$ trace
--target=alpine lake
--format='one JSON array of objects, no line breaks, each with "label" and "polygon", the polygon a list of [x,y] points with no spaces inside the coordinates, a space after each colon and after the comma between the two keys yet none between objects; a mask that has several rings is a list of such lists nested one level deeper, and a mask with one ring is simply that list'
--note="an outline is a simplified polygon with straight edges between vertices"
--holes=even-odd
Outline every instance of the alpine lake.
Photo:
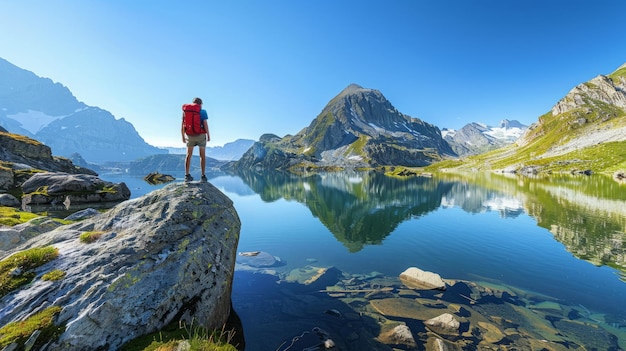
[{"label": "alpine lake", "polygon": [[[231,198],[242,222],[232,293],[233,307],[242,322],[246,351],[320,350],[333,345],[335,350],[626,350],[626,185],[603,175],[552,175],[544,179],[491,173],[439,174],[429,177],[395,178],[372,172],[339,172],[298,176],[282,173],[208,174],[211,183]],[[446,290],[424,290],[406,285],[398,276],[410,266],[438,274],[446,283]],[[127,183],[134,199],[160,187],[128,174],[101,174],[104,180]],[[459,322],[457,330],[436,330],[425,321],[447,313]],[[182,181],[182,174],[165,172]]]}]

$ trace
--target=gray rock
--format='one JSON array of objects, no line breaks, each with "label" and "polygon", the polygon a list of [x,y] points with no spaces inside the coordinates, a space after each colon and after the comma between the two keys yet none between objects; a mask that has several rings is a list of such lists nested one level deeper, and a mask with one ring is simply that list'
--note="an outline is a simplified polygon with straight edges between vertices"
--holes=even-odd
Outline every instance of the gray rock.
[{"label": "gray rock", "polygon": [[21,203],[17,198],[10,194],[0,194],[0,206],[16,207],[20,207]]},{"label": "gray rock", "polygon": [[[58,339],[51,342],[46,350],[70,350],[117,349],[124,343],[141,335],[159,330],[167,324],[181,320],[210,328],[221,328],[228,318],[231,308],[230,297],[240,225],[239,219],[230,199],[209,183],[173,183],[142,197],[124,202],[101,215],[59,228],[31,239],[9,253],[33,247],[52,245],[60,251],[57,258],[35,270],[37,276],[32,283],[0,299],[0,326],[15,321],[20,321],[51,305],[63,307],[55,323],[65,326],[65,330]],[[61,281],[41,281],[41,275],[54,269],[60,269],[67,274]],[[95,243],[83,243],[78,238],[86,231],[101,232],[100,238]],[[8,255],[0,252],[0,260]]]},{"label": "gray rock", "polygon": [[403,283],[409,287],[419,289],[434,289],[445,290],[446,285],[442,278],[437,274],[432,272],[424,271],[418,268],[414,267],[410,267],[401,273],[399,277]]},{"label": "gray rock", "polygon": [[35,174],[22,184],[22,189],[25,194],[34,192],[45,187],[47,188],[47,193],[51,195],[60,194],[68,192],[91,191],[100,189],[105,185],[105,181],[101,180],[98,176],[86,174],[70,174],[59,172],[47,172]]},{"label": "gray rock", "polygon": [[65,220],[71,220],[73,221],[82,220],[96,216],[100,214],[96,209],[90,208],[86,208],[88,209],[81,210],[70,215],[65,218]]},{"label": "gray rock", "polygon": [[22,198],[22,205],[25,209],[29,206],[42,204],[65,205],[66,208],[72,204],[121,202],[130,198],[130,191],[124,182],[117,184],[105,181],[94,175],[86,174],[71,174],[60,172],[36,173],[22,184],[22,190],[25,194]]}]

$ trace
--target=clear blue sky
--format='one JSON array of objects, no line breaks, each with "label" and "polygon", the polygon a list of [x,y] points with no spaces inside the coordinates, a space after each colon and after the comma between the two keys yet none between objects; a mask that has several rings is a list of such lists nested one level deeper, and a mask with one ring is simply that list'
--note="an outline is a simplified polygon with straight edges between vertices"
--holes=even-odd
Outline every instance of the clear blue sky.
[{"label": "clear blue sky", "polygon": [[205,101],[214,147],[240,138],[257,139],[262,133],[295,134],[310,123],[336,94],[352,83],[379,90],[399,111],[443,128],[459,128],[472,121],[494,125],[505,118],[532,124],[575,86],[600,74],[609,74],[626,62],[626,0],[455,0],[390,0],[371,1],[313,0],[199,1],[57,0],[0,0],[0,57],[20,67],[66,85],[81,102],[107,110],[131,122],[146,141],[157,146],[183,146],[180,136],[180,105],[199,95]]}]

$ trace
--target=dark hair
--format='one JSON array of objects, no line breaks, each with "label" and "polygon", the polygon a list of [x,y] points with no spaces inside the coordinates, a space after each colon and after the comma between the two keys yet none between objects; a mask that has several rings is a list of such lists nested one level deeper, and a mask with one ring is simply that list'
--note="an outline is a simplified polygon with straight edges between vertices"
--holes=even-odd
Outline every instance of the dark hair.
[{"label": "dark hair", "polygon": [[198,104],[202,104],[202,99],[198,97],[196,97],[193,99],[193,103]]}]

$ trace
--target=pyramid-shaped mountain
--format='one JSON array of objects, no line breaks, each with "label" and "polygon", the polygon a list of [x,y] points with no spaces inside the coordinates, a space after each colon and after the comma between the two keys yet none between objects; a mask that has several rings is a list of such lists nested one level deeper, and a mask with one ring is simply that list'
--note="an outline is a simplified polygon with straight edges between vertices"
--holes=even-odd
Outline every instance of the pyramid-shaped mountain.
[{"label": "pyramid-shaped mountain", "polygon": [[442,138],[440,130],[435,126],[416,118],[412,118],[398,111],[379,91],[351,84],[329,102],[311,124],[295,135],[289,135],[282,138],[269,134],[265,135],[233,166],[246,168],[298,170],[313,168],[350,168],[390,166],[423,166],[455,154],[446,141]]}]

